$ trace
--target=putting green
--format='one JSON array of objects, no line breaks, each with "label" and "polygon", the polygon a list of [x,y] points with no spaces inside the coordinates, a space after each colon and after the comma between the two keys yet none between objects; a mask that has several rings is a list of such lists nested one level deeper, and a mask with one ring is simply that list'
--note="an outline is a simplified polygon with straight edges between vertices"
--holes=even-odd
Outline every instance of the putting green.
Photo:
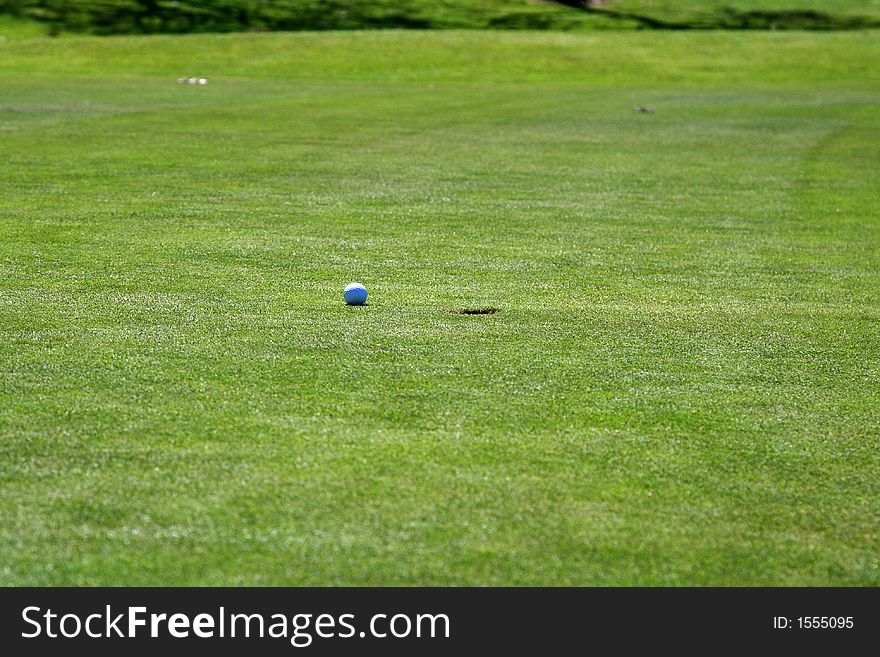
[{"label": "putting green", "polygon": [[[2,584],[565,584],[880,585],[880,217],[879,34],[357,32],[170,37],[29,39],[0,43],[0,578]],[[345,307],[341,289],[355,279],[370,289],[367,307]],[[206,86],[175,84],[190,75],[209,78]],[[448,311],[487,308],[501,312],[471,315]]]}]

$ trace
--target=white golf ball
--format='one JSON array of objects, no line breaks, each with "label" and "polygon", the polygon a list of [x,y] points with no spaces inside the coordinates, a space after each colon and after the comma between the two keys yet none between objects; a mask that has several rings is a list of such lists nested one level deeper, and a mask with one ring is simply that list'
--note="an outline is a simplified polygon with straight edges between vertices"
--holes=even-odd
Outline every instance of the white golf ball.
[{"label": "white golf ball", "polygon": [[368,295],[366,287],[362,284],[358,282],[352,282],[344,288],[344,292],[343,294],[345,302],[350,305],[361,305],[365,303]]}]

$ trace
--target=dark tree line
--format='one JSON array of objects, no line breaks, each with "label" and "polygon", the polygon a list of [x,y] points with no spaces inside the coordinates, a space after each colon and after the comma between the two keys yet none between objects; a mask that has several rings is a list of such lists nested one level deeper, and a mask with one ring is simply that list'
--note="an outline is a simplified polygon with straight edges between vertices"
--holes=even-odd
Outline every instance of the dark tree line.
[{"label": "dark tree line", "polygon": [[0,0],[0,12],[34,19],[48,23],[52,31],[85,32],[101,34],[223,32],[250,30],[316,30],[382,28],[495,28],[518,29],[572,29],[588,17],[598,17],[622,27],[649,29],[796,29],[831,30],[880,27],[877,18],[857,15],[837,15],[805,10],[737,11],[727,8],[676,22],[640,12],[623,12],[596,0],[553,0],[558,5],[571,7],[571,11],[549,12],[539,5],[519,0],[507,2],[416,0]]},{"label": "dark tree line", "polygon": [[430,19],[419,19],[417,12],[399,10],[401,3],[390,0],[370,2],[345,2],[341,0],[203,0],[199,1],[177,0],[0,0],[0,13],[7,13],[50,23],[58,30],[96,33],[100,34],[216,32],[248,30],[347,29],[355,27],[432,27]]}]

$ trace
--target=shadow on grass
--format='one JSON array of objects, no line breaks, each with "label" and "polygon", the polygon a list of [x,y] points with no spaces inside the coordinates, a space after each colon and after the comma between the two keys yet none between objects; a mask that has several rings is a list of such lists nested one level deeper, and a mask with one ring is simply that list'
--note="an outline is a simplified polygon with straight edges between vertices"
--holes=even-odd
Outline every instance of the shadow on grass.
[{"label": "shadow on grass", "polygon": [[560,4],[578,8],[590,13],[624,21],[637,23],[642,29],[685,30],[695,29],[756,30],[800,30],[833,31],[867,29],[880,27],[880,19],[859,15],[837,15],[811,10],[738,10],[730,8],[724,8],[713,14],[701,15],[686,21],[672,21],[632,12],[623,12],[608,8],[603,4],[586,0],[554,0]]}]

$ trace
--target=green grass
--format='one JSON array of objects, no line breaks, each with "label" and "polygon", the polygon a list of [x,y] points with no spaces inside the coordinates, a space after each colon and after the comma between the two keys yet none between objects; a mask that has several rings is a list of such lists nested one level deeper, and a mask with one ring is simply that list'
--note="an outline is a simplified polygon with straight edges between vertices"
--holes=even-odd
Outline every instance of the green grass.
[{"label": "green grass", "polygon": [[[0,583],[33,585],[353,584],[880,585],[880,189],[879,34],[415,32],[411,31],[9,41],[0,51]],[[363,309],[343,306],[340,291],[351,279],[364,281],[372,296]],[[500,307],[493,315],[450,315],[448,308]],[[175,84],[184,75],[208,76],[206,88]]]},{"label": "green grass", "polygon": [[48,36],[48,25],[31,20],[0,14],[0,45],[11,40],[18,40],[33,39]]},{"label": "green grass", "polygon": [[574,0],[260,0],[203,0],[199,2],[160,2],[153,5],[125,0],[0,0],[0,12],[44,21],[42,29],[57,33],[133,34],[142,33],[196,33],[256,30],[337,30],[391,28],[446,29],[546,29],[572,31],[649,28],[849,30],[880,27],[880,0],[607,0],[587,6]]},{"label": "green grass", "polygon": [[0,13],[5,11],[47,22],[55,32],[89,32],[100,34],[219,32],[254,30],[330,30],[396,28],[471,29],[546,29],[569,30],[635,27],[637,22],[588,12],[553,1],[519,0],[326,0],[210,0],[178,3],[163,2],[153,8],[128,0],[78,0],[74,3],[66,0],[15,0],[4,7],[0,0]]},{"label": "green grass", "polygon": [[684,21],[705,20],[718,15],[725,10],[740,12],[756,11],[777,12],[811,11],[839,17],[864,16],[880,19],[880,0],[611,0],[601,6],[608,9],[628,12],[673,21]]}]

